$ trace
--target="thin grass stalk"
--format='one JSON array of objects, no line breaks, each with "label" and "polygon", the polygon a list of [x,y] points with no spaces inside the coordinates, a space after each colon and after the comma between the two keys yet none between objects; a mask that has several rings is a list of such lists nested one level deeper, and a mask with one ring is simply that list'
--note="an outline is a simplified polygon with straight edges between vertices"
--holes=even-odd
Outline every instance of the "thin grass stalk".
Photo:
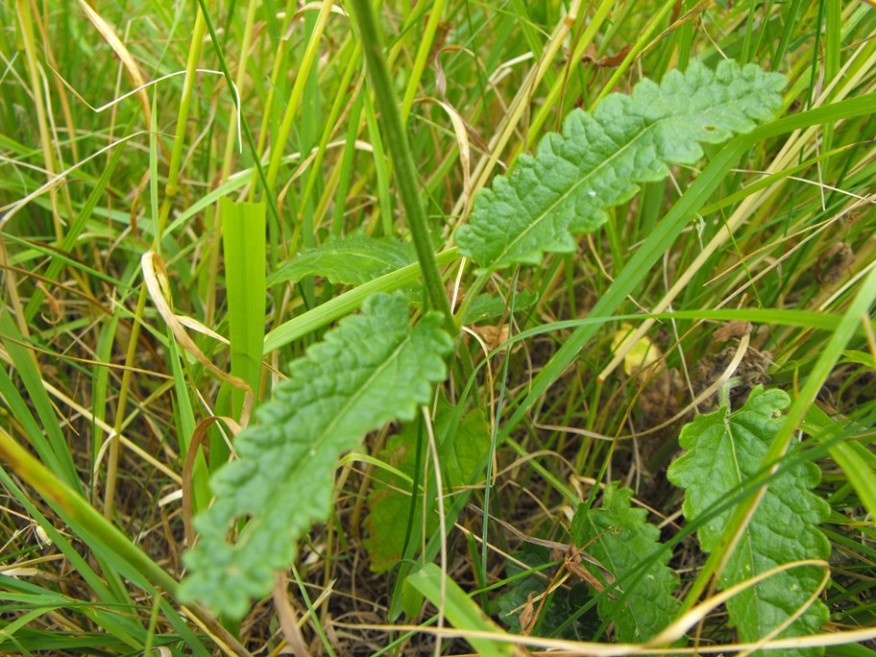
[{"label": "thin grass stalk", "polygon": [[594,106],[612,91],[615,85],[628,70],[633,62],[647,45],[648,41],[662,25],[665,18],[675,7],[677,3],[673,0],[667,0],[662,7],[649,21],[647,26],[640,34],[620,65],[616,69],[594,100]]},{"label": "thin grass stalk", "polygon": [[[205,309],[205,324],[212,325],[215,312],[219,256],[219,246],[222,235],[222,219],[214,214],[212,226],[208,258]],[[258,5],[257,0],[249,0],[241,45],[241,54],[235,81],[235,88],[230,90],[235,96],[235,111],[240,117],[240,121],[246,120],[242,113],[239,96],[246,81],[247,68],[254,29],[255,16]],[[235,160],[234,150],[237,143],[237,123],[230,120],[224,150],[219,185],[228,180]],[[220,212],[217,206],[216,214]]]},{"label": "thin grass stalk", "polygon": [[0,426],[0,455],[12,468],[17,475],[35,489],[47,500],[58,506],[71,520],[79,524],[95,538],[115,552],[115,554],[130,564],[145,578],[171,595],[175,595],[177,588],[177,581],[153,561],[85,500],[80,494],[63,482],[19,445],[4,429]]},{"label": "thin grass stalk", "polygon": [[159,248],[162,237],[173,202],[178,191],[178,179],[180,166],[182,159],[187,123],[197,74],[196,69],[199,61],[206,28],[203,12],[198,8],[189,49],[186,72],[178,114],[173,146],[168,170],[164,196],[159,213],[155,246]]},{"label": "thin grass stalk", "polygon": [[444,10],[445,0],[435,0],[431,8],[431,12],[420,41],[401,107],[401,120],[403,124],[407,122],[428,58],[431,52],[438,26]]},{"label": "thin grass stalk", "polygon": [[[244,120],[241,124],[245,140],[249,148],[253,161],[253,166],[267,198],[269,208],[275,221],[279,222],[279,212],[275,199],[272,194],[267,193],[268,187],[265,172],[258,157],[258,151],[248,122]],[[209,32],[220,67],[224,77],[230,88],[234,89],[232,78],[219,43],[220,43],[209,16],[206,12],[205,0],[198,0],[201,14],[204,18],[206,28]],[[242,111],[239,96],[234,91],[234,98],[238,113]]]},{"label": "thin grass stalk", "polygon": [[121,381],[115,419],[113,427],[113,433],[107,438],[110,442],[107,458],[107,477],[104,497],[103,514],[109,521],[112,517],[115,495],[117,487],[118,469],[120,450],[120,442],[119,438],[122,432],[122,428],[131,380],[138,353],[140,328],[142,321],[147,295],[147,290],[145,285],[141,287],[135,314],[131,326],[131,331],[126,352],[125,363]]},{"label": "thin grass stalk", "polygon": [[361,37],[369,75],[381,113],[383,131],[395,167],[399,190],[416,251],[429,301],[433,308],[443,313],[446,325],[452,336],[457,334],[449,304],[445,293],[433,250],[426,216],[417,183],[416,169],[406,134],[402,124],[400,112],[383,53],[382,38],[370,2],[366,0],[352,0],[353,14]]},{"label": "thin grass stalk", "polygon": [[[284,70],[285,55],[289,39],[281,38],[275,52],[265,106],[262,110],[262,117],[256,149],[256,156],[260,162],[265,152],[275,97],[280,83],[280,77]],[[282,35],[287,33],[295,16],[295,10],[296,4],[294,0],[287,0],[284,14],[284,19],[281,29]],[[254,201],[257,188],[253,187],[249,191],[248,200]]]},{"label": "thin grass stalk", "polygon": [[[615,4],[614,0],[602,0],[580,38],[576,42],[572,53],[569,59],[570,64],[580,62],[597,35],[600,28],[608,17]],[[545,100],[537,110],[530,125],[526,147],[532,147],[536,141],[540,138],[543,126],[554,113],[560,98],[565,89],[564,80],[558,79],[551,87],[546,96]],[[512,159],[518,155],[520,149],[524,148],[524,144],[520,144],[514,153]]]},{"label": "thin grass stalk", "polygon": [[[240,91],[245,85],[252,41],[256,11],[259,4],[257,0],[249,0],[241,44],[241,54],[235,78],[235,89],[230,90],[238,96],[237,101],[238,103]],[[220,184],[228,180],[235,159],[234,152],[237,142],[237,123],[230,120],[224,150],[220,179]]]},{"label": "thin grass stalk", "polygon": [[[87,544],[97,542],[131,567],[148,582],[176,599],[178,582],[85,500],[82,496],[57,478],[44,466],[19,445],[4,429],[0,426],[0,457],[10,465],[17,475],[66,516],[69,522],[75,523],[74,529]],[[228,653],[242,657],[251,657],[251,653],[223,628],[212,615],[199,605],[193,605],[187,608],[190,615],[226,647]]]},{"label": "thin grass stalk", "polygon": [[321,5],[317,20],[309,40],[301,63],[297,70],[294,84],[276,139],[272,141],[271,156],[266,176],[268,190],[266,193],[273,194],[284,150],[302,99],[310,72],[317,55],[324,30],[334,4],[333,0],[324,0]]},{"label": "thin grass stalk", "polygon": [[470,195],[459,200],[451,214],[460,217],[458,221],[464,221],[471,210],[475,192],[486,185],[505,147],[516,130],[520,121],[524,115],[529,102],[563,45],[572,28],[583,16],[581,10],[582,0],[573,0],[570,4],[567,15],[555,27],[541,57],[528,74],[498,127],[496,134],[489,144],[488,155],[481,158],[471,173],[472,186]]},{"label": "thin grass stalk", "polygon": [[[341,124],[341,113],[344,102],[348,100],[345,114],[349,114],[351,107],[357,102],[358,96],[361,91],[361,78],[358,82],[353,93],[348,96],[347,90],[354,75],[359,66],[361,57],[361,47],[358,42],[353,45],[353,50],[342,75],[339,85],[339,91],[333,103],[314,158],[309,167],[310,170],[299,203],[300,207],[297,216],[296,227],[302,223],[302,209],[308,205],[316,183],[322,176],[321,166],[326,152],[327,146],[336,126]],[[322,216],[317,212],[314,216]]]},{"label": "thin grass stalk", "polygon": [[[40,137],[40,142],[46,173],[49,180],[54,177],[57,169],[52,144],[52,137],[46,112],[46,101],[43,95],[42,77],[37,59],[33,20],[29,0],[16,0],[16,12],[24,48],[30,85],[30,91],[33,97],[37,123]],[[53,185],[49,191],[51,208],[56,239],[60,241],[63,233],[63,229],[57,201],[57,190]]]}]

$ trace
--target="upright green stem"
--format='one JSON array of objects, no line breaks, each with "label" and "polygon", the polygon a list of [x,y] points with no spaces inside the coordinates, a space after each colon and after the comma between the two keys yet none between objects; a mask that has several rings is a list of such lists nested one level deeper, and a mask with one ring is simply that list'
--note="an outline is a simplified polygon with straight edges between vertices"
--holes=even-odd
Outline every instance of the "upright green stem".
[{"label": "upright green stem", "polygon": [[178,191],[178,180],[179,170],[181,165],[189,112],[197,73],[196,69],[200,56],[206,26],[203,13],[200,9],[197,13],[188,55],[186,73],[178,115],[174,140],[168,172],[164,198],[161,206],[155,240],[156,245],[160,245],[163,234],[174,198]]},{"label": "upright green stem", "polygon": [[395,91],[392,85],[383,52],[382,39],[369,0],[350,0],[354,19],[359,31],[369,75],[381,116],[381,125],[394,167],[400,193],[431,306],[444,314],[446,325],[453,336],[456,332],[451,311],[443,286],[433,250],[424,208],[420,196],[414,162],[403,126]]}]

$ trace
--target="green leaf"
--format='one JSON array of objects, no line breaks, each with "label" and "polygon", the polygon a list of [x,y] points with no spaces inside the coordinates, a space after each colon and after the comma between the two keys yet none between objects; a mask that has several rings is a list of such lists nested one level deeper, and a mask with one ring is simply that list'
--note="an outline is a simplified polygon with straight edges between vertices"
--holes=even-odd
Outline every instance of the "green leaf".
[{"label": "green leaf", "polygon": [[[582,506],[573,518],[571,529],[572,540],[607,568],[615,580],[621,580],[643,568],[642,560],[659,548],[659,529],[646,522],[647,511],[630,506],[632,491],[627,488],[619,488],[616,482],[606,486],[601,507],[589,510]],[[646,566],[646,572],[622,591],[610,590],[600,597],[596,607],[601,618],[614,624],[617,641],[624,642],[643,642],[652,638],[673,620],[680,607],[680,602],[672,595],[678,585],[678,576],[666,565],[671,555],[669,550],[664,550],[658,559]],[[601,571],[584,562],[585,566],[598,578],[603,577]]]},{"label": "green leaf", "polygon": [[268,277],[267,283],[269,287],[287,281],[298,281],[309,275],[325,276],[331,283],[360,285],[392,271],[397,270],[414,262],[415,258],[411,246],[390,238],[373,238],[362,236],[354,236],[341,240],[331,240],[324,244],[297,255]]},{"label": "green leaf", "polygon": [[[411,329],[407,304],[402,296],[375,295],[365,302],[362,315],[348,317],[321,342],[309,348],[305,357],[291,363],[291,378],[276,387],[274,399],[257,409],[258,424],[243,430],[234,443],[239,458],[220,470],[210,481],[217,502],[194,521],[200,541],[184,560],[191,573],[182,583],[180,594],[185,601],[200,600],[216,611],[238,619],[248,611],[250,598],[263,596],[271,590],[275,571],[288,567],[295,555],[295,541],[316,521],[324,520],[330,512],[333,487],[332,472],[340,453],[356,447],[360,436],[392,419],[411,420],[419,405],[430,402],[433,383],[444,379],[446,370],[442,357],[453,347],[450,339],[440,328],[441,316],[429,312]],[[234,544],[227,541],[227,535],[239,520],[248,520]]]},{"label": "green leaf", "polygon": [[[450,579],[437,565],[430,563],[408,577],[406,581],[437,607],[441,608],[451,624],[459,630],[475,632],[486,632],[499,635],[504,634],[469,597],[454,580]],[[494,639],[465,636],[466,640],[482,657],[522,657],[525,652],[510,641],[506,642]]]},{"label": "green leaf", "polygon": [[[487,321],[488,322],[502,318],[510,307],[510,299],[506,300],[499,296],[488,294],[480,294],[466,309],[463,320],[464,324],[474,324]],[[539,297],[536,293],[528,291],[519,292],[514,301],[514,307],[515,311],[527,310],[537,303]]]},{"label": "green leaf", "polygon": [[[374,572],[387,572],[402,558],[409,519],[413,522],[413,528],[423,527],[423,504],[417,502],[411,519],[411,482],[387,471],[375,472],[373,486],[368,498],[369,515],[365,522],[369,532],[364,544],[371,558],[371,567]],[[489,427],[482,411],[475,409],[457,421],[458,410],[440,396],[432,431],[436,438],[443,479],[442,486],[445,494],[460,486],[467,485],[478,475],[490,445]],[[415,475],[418,434],[417,422],[406,423],[399,433],[391,438],[381,456],[383,460],[415,481],[420,481]],[[430,495],[425,523],[426,535],[432,534],[438,527],[437,505]]]},{"label": "green leaf", "polygon": [[572,252],[577,248],[573,236],[598,229],[607,219],[606,210],[631,198],[638,191],[638,183],[660,181],[669,174],[668,164],[693,164],[704,156],[700,143],[721,143],[736,133],[752,130],[756,121],[769,120],[780,107],[784,76],[763,71],[755,65],[740,66],[726,59],[713,71],[695,62],[684,72],[670,71],[659,85],[647,79],[635,86],[632,95],[611,94],[603,100],[591,114],[578,109],[567,115],[562,134],[549,133],[541,140],[534,158],[523,154],[509,176],[496,176],[491,189],[481,190],[476,196],[470,223],[459,228],[455,237],[461,253],[491,270],[517,263],[540,264],[544,252]]},{"label": "green leaf", "polygon": [[[772,438],[782,424],[782,412],[789,404],[789,397],[781,390],[756,387],[740,410],[731,413],[726,409],[698,417],[683,428],[680,438],[680,445],[689,451],[669,466],[668,477],[671,482],[686,489],[683,511],[689,523],[731,495],[758,472]],[[803,559],[826,559],[830,551],[829,542],[816,525],[828,518],[829,506],[809,490],[819,482],[820,470],[808,461],[780,472],[771,482],[720,578],[719,587],[725,589],[779,565]],[[740,593],[727,602],[730,624],[736,627],[741,642],[756,641],[785,621],[818,589],[823,571],[812,566],[783,571]],[[806,612],[778,636],[783,637],[803,636],[815,633],[828,621],[828,609],[817,598]],[[699,543],[707,553],[715,549],[733,509],[710,519],[698,532]],[[788,650],[783,653],[786,657],[823,654],[823,648]]]},{"label": "green leaf", "polygon": [[[261,377],[266,307],[265,282],[266,252],[266,207],[264,203],[236,203],[224,196],[220,201],[220,215],[222,219],[226,282],[231,362],[231,374],[244,380],[250,385],[256,404],[259,397],[259,386]],[[234,417],[239,417],[244,403],[244,391],[237,389],[231,391]]]}]

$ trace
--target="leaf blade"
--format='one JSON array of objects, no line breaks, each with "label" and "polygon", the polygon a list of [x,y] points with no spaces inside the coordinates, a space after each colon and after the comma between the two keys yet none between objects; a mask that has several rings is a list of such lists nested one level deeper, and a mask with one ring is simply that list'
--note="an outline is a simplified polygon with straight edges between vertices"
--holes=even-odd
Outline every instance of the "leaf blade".
[{"label": "leaf blade", "polygon": [[[607,486],[603,494],[603,505],[597,509],[581,508],[573,519],[571,530],[574,543],[579,547],[588,546],[587,551],[608,569],[616,580],[623,580],[641,568],[643,557],[653,553],[659,544],[659,530],[646,522],[646,510],[631,507],[632,491],[613,482]],[[679,583],[678,577],[667,565],[671,555],[667,549],[658,559],[648,564],[646,572],[623,592],[616,590],[600,596],[597,609],[601,618],[614,624],[618,640],[622,642],[644,642],[654,637],[674,619],[680,607],[680,602],[672,595]],[[596,578],[603,576],[594,568],[589,568]]]},{"label": "leaf blade", "polygon": [[416,260],[411,245],[389,238],[374,238],[362,236],[354,236],[339,240],[331,240],[326,243],[297,255],[268,277],[267,283],[268,287],[289,281],[298,281],[309,275],[325,276],[331,283],[360,285],[388,273],[409,265]]},{"label": "leaf blade", "polygon": [[768,120],[781,105],[780,92],[785,78],[752,65],[741,67],[727,59],[714,71],[694,62],[685,73],[671,71],[659,85],[646,79],[638,84],[631,95],[611,94],[591,114],[576,109],[566,117],[562,134],[548,133],[540,142],[535,157],[521,156],[510,176],[496,176],[491,189],[482,190],[477,194],[470,222],[457,230],[456,241],[462,253],[490,270],[514,264],[540,264],[544,252],[572,252],[577,247],[573,235],[596,230],[607,218],[606,210],[634,196],[639,183],[661,180],[669,174],[668,164],[692,164],[702,157],[701,143],[720,143],[735,133],[751,131],[757,121]]},{"label": "leaf blade", "polygon": [[[683,513],[690,522],[724,499],[757,473],[773,435],[779,430],[783,418],[781,413],[789,404],[789,397],[779,389],[768,390],[758,387],[751,394],[743,407],[731,414],[724,410],[699,417],[684,427],[679,441],[687,452],[670,466],[667,476],[673,484],[686,489]],[[719,580],[719,586],[724,589],[781,564],[806,559],[826,559],[830,551],[830,544],[817,525],[829,515],[829,506],[809,490],[819,482],[820,472],[815,464],[805,462],[779,474],[770,484]],[[756,641],[788,619],[820,585],[822,574],[819,568],[807,567],[783,571],[733,597],[727,604],[731,624],[736,627],[742,642]],[[813,634],[828,620],[828,610],[820,600],[815,600],[809,608],[778,636],[797,636]],[[703,550],[710,552],[718,546],[725,526],[732,514],[732,509],[713,518],[697,532]],[[789,656],[820,655],[823,648],[788,650]]]},{"label": "leaf blade", "polygon": [[[259,388],[262,366],[262,354],[266,308],[265,281],[266,253],[266,207],[264,202],[254,203],[237,203],[226,197],[221,197],[219,204],[223,228],[223,247],[225,264],[231,363],[231,375],[242,379],[250,385],[255,403],[259,398]],[[244,404],[244,392],[234,388],[231,393],[233,402],[233,414],[239,417]]]},{"label": "leaf blade", "polygon": [[[498,636],[505,634],[469,597],[456,582],[447,576],[436,564],[429,563],[408,577],[406,582],[417,590],[435,606],[441,608],[451,623],[459,630],[491,633]],[[488,657],[522,657],[523,651],[512,643],[485,637],[466,636],[463,632],[464,637],[481,656]]]},{"label": "leaf blade", "polygon": [[[276,387],[275,398],[256,411],[260,424],[243,431],[235,441],[239,459],[221,469],[210,482],[218,501],[195,520],[201,536],[198,545],[185,556],[191,574],[182,583],[180,594],[185,600],[201,600],[214,609],[237,619],[246,613],[250,598],[264,596],[272,587],[274,571],[287,567],[295,555],[295,541],[313,522],[323,520],[329,513],[333,488],[331,474],[340,453],[356,446],[361,435],[393,418],[411,419],[419,405],[430,401],[432,384],[445,378],[444,356],[452,347],[449,337],[440,329],[441,317],[435,313],[426,314],[414,328],[409,327],[407,304],[403,296],[376,295],[365,302],[362,315],[348,317],[321,342],[308,349],[306,356],[292,363],[292,378]],[[245,517],[250,519],[234,545],[225,539],[232,522]]]}]

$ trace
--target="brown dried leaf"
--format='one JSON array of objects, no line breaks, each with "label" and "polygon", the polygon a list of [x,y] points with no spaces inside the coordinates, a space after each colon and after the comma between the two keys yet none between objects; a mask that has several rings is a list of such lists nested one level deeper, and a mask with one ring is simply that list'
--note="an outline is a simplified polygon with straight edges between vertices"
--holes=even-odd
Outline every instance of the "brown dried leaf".
[{"label": "brown dried leaf", "polygon": [[493,350],[508,340],[509,334],[509,328],[507,324],[499,326],[473,326],[469,329],[478,336],[485,343],[489,350]]},{"label": "brown dried leaf", "polygon": [[716,342],[724,343],[733,338],[739,338],[750,334],[753,329],[753,325],[747,321],[731,321],[722,325],[713,332],[713,336]]}]

